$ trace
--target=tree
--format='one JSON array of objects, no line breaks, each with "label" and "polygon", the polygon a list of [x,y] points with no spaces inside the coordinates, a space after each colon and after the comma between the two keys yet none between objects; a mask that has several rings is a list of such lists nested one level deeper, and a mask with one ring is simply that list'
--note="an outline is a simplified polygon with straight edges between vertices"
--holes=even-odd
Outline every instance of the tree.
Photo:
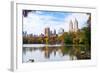
[{"label": "tree", "polygon": [[73,33],[65,33],[64,36],[64,43],[67,44],[73,44]]},{"label": "tree", "polygon": [[82,37],[84,40],[84,44],[89,44],[90,46],[91,42],[91,33],[89,29],[87,28],[89,27],[85,27],[81,29],[82,31],[81,39]]}]

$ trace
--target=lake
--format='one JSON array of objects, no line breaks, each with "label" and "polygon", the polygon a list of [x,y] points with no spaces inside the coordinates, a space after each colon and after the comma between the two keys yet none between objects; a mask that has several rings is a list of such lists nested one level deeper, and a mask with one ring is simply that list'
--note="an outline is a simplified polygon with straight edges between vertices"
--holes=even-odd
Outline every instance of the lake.
[{"label": "lake", "polygon": [[69,45],[63,46],[59,44],[60,45],[52,45],[38,44],[27,44],[29,45],[25,44],[23,46],[22,58],[22,62],[24,63],[35,62],[39,62],[54,61],[60,61],[75,60],[79,60],[90,59],[91,57],[91,55],[90,50],[86,50],[89,48],[83,45]]}]

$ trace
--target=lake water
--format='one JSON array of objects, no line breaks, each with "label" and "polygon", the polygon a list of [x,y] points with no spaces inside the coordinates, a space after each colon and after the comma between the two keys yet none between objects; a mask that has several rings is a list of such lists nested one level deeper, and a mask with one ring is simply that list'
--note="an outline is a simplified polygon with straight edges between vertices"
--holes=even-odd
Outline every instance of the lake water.
[{"label": "lake water", "polygon": [[[71,60],[86,59],[90,59],[90,53],[89,51],[87,56],[85,53],[86,51],[86,47],[82,46],[83,45],[79,46],[75,46],[69,45],[65,46],[57,45],[42,45],[44,44],[40,45],[38,44],[34,45],[33,44],[29,45],[23,45],[23,49],[22,58],[23,63],[34,62],[39,62],[54,61],[64,61]],[[82,53],[82,57],[81,55]]]}]

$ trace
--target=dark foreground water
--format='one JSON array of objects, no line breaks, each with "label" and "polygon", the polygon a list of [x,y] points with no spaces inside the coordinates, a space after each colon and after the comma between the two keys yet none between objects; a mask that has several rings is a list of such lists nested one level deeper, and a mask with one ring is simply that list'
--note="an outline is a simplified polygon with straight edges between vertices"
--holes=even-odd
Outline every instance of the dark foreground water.
[{"label": "dark foreground water", "polygon": [[23,63],[33,62],[37,62],[50,61],[60,61],[75,60],[84,60],[92,58],[91,57],[90,53],[90,49],[87,47],[83,45],[78,46],[72,45],[68,45],[66,46],[42,46],[36,47],[38,46],[35,47],[31,46],[33,47],[29,46],[25,47],[26,46],[23,47],[22,58]]}]

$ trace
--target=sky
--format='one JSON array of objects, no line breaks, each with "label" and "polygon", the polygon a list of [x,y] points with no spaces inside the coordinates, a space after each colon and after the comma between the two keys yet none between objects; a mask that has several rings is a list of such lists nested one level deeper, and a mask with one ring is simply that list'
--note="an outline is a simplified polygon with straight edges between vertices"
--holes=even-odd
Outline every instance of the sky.
[{"label": "sky", "polygon": [[27,11],[29,10],[23,10],[23,13],[25,11],[27,12],[23,14],[23,31],[26,31],[28,34],[39,35],[42,33],[44,34],[44,29],[47,27],[49,27],[51,31],[57,30],[56,31],[57,34],[59,31],[59,29],[63,28],[65,32],[68,32],[69,30],[69,23],[71,19],[74,23],[74,21],[75,17],[78,21],[78,25],[79,29],[80,29],[85,26],[86,26],[86,21],[87,21],[89,17],[90,16],[85,13],[81,13],[67,12],[61,12],[57,11],[59,12],[51,11],[45,11],[33,10]]}]

